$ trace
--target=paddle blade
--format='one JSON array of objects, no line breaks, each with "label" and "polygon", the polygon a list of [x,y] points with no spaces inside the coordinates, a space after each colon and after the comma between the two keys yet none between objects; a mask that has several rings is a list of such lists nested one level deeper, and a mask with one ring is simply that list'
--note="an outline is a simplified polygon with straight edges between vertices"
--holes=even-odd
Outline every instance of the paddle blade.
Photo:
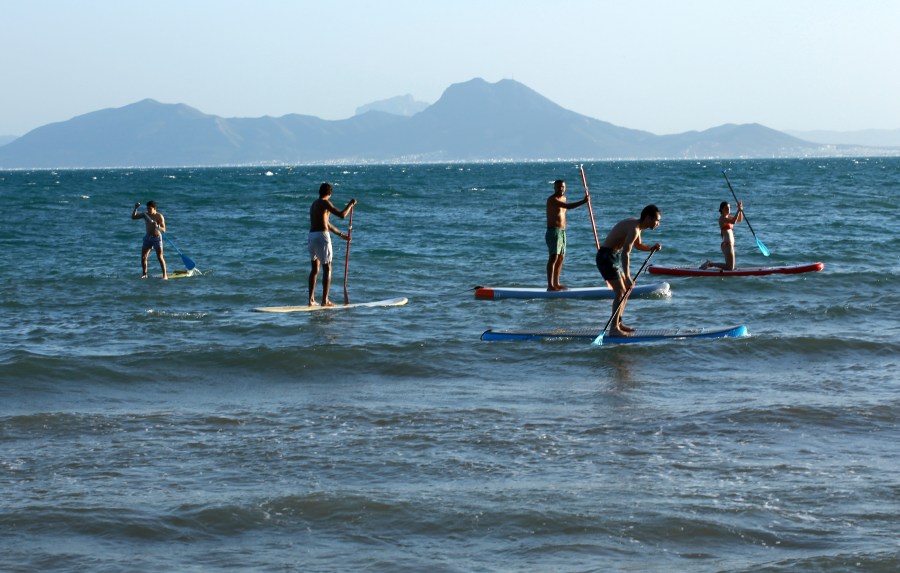
[{"label": "paddle blade", "polygon": [[601,346],[602,346],[603,342],[604,332],[602,332],[592,341],[592,345]]},{"label": "paddle blade", "polygon": [[759,249],[763,255],[767,257],[770,256],[770,252],[768,248],[762,243],[762,241],[757,238],[756,241]]},{"label": "paddle blade", "polygon": [[191,270],[193,270],[196,266],[195,262],[191,259],[185,255],[181,254],[181,258],[186,269],[190,271]]}]

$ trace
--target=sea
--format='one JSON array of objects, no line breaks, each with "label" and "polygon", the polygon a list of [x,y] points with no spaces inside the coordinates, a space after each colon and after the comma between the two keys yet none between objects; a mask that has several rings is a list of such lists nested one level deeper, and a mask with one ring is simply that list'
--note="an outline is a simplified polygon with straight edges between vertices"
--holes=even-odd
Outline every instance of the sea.
[{"label": "sea", "polygon": [[[824,262],[824,271],[806,274],[719,278],[638,276],[638,284],[669,282],[672,295],[629,300],[624,319],[638,328],[707,328],[747,325],[747,337],[599,346],[576,340],[484,342],[479,338],[486,329],[603,328],[611,312],[610,300],[476,300],[475,286],[546,286],[545,205],[555,179],[566,179],[570,202],[585,195],[578,162],[476,163],[0,171],[0,570],[7,572],[639,572],[900,571],[900,216],[900,157],[748,160],[599,161],[583,163],[598,234],[652,202],[662,209],[661,225],[644,238],[663,245],[650,264],[688,266],[722,258],[717,220],[720,201],[735,202],[722,173],[726,173],[755,233],[772,254],[763,256],[747,223],[735,226],[739,267]],[[309,207],[323,181],[332,182],[337,207],[356,197],[351,246],[335,238],[331,299],[354,303],[406,296],[408,305],[280,314],[253,312],[256,307],[307,303]],[[192,260],[202,275],[165,281],[152,254],[149,279],[139,278],[143,222],[130,219],[134,203],[155,200],[168,226],[165,256],[171,272]],[[568,211],[568,247],[561,281],[570,287],[599,286],[593,230],[587,205]],[[647,259],[637,251],[632,273]],[[350,221],[331,218],[344,231]]]}]

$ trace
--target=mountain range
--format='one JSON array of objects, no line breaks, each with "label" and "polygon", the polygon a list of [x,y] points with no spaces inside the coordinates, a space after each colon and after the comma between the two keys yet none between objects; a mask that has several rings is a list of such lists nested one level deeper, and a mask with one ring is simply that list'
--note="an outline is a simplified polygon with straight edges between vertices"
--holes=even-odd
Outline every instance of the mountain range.
[{"label": "mountain range", "polygon": [[[61,168],[255,165],[335,163],[542,160],[733,158],[757,158],[860,154],[855,147],[816,144],[757,124],[728,124],[706,130],[664,136],[618,126],[567,110],[513,79],[490,83],[478,78],[449,86],[438,101],[411,115],[378,111],[378,106],[345,120],[325,120],[309,115],[290,114],[281,117],[227,118],[210,115],[183,104],[167,104],[148,99],[125,106],[92,112],[61,122],[42,126],[0,147],[0,168]],[[415,102],[404,97],[392,104]]]}]

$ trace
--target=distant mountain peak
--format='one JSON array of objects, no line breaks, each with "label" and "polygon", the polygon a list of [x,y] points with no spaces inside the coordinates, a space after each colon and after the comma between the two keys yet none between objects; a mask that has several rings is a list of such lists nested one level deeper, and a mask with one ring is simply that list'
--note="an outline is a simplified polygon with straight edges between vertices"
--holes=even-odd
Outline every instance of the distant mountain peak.
[{"label": "distant mountain peak", "polygon": [[411,116],[422,111],[427,108],[430,104],[415,100],[411,94],[402,95],[374,102],[358,107],[355,115],[361,115],[370,111],[378,111],[395,115],[404,116]]}]

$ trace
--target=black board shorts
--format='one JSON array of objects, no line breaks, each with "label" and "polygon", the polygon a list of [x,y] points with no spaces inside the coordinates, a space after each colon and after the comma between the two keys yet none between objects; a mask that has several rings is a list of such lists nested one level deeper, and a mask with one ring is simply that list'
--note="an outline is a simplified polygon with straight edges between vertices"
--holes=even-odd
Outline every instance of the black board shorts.
[{"label": "black board shorts", "polygon": [[622,277],[623,273],[620,256],[620,251],[616,251],[602,246],[598,251],[596,257],[596,264],[601,275],[606,281],[617,281]]}]

